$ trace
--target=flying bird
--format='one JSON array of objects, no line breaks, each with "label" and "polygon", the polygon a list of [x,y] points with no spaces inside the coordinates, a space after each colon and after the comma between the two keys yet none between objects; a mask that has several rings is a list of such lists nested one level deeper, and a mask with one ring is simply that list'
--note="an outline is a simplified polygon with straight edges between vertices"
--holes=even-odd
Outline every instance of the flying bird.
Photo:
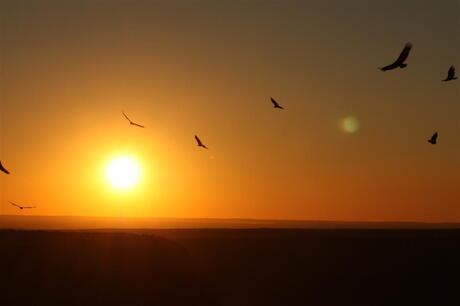
[{"label": "flying bird", "polygon": [[28,209],[37,208],[34,206],[22,206],[17,204],[10,201],[8,201],[10,204],[22,210],[23,209]]},{"label": "flying bird", "polygon": [[392,70],[398,68],[404,68],[408,65],[404,63],[407,59],[412,48],[412,45],[409,41],[405,46],[404,48],[395,62],[391,64],[381,68],[379,69],[383,71]]},{"label": "flying bird", "polygon": [[124,116],[129,122],[131,125],[136,126],[141,128],[145,128],[145,126],[139,124],[134,122],[123,112],[122,112]]},{"label": "flying bird", "polygon": [[196,134],[195,136],[194,136],[197,143],[197,146],[207,149],[208,149],[208,147],[204,145],[200,139]]},{"label": "flying bird", "polygon": [[276,100],[271,97],[270,99],[273,104],[274,108],[283,109],[284,109]]},{"label": "flying bird", "polygon": [[433,144],[433,145],[437,143],[438,134],[439,133],[435,132],[428,141],[429,143]]},{"label": "flying bird", "polygon": [[11,174],[10,173],[2,164],[0,160],[0,170],[5,173],[7,174]]},{"label": "flying bird", "polygon": [[446,81],[456,80],[458,78],[455,75],[455,68],[452,64],[452,67],[451,65],[448,71],[448,75],[447,78],[443,80],[443,81],[447,82]]}]

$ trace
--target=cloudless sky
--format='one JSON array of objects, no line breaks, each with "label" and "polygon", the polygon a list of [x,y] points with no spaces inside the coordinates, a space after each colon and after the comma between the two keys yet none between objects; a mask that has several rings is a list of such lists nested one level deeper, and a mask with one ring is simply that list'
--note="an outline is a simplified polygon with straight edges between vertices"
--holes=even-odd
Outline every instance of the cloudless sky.
[{"label": "cloudless sky", "polygon": [[[460,221],[460,81],[442,82],[450,65],[460,66],[460,0],[426,1],[418,0],[396,1],[254,1],[0,0],[0,159],[13,174],[0,176],[0,214],[15,214],[174,217],[366,220]],[[104,179],[104,169],[110,158],[121,154],[134,156],[142,166],[142,178],[139,185],[129,192],[114,191]],[[408,40],[414,44],[406,69],[382,72],[377,69],[394,61]],[[360,129],[348,134],[341,125],[348,115],[359,120]],[[7,200],[39,206],[36,210],[20,211],[8,204]],[[148,127],[144,130],[127,125],[121,111]],[[193,134],[198,134],[211,150],[205,151],[196,147]],[[272,108],[269,97],[277,99],[287,110],[281,112]],[[434,131],[439,131],[439,143],[434,147],[426,142]]]}]

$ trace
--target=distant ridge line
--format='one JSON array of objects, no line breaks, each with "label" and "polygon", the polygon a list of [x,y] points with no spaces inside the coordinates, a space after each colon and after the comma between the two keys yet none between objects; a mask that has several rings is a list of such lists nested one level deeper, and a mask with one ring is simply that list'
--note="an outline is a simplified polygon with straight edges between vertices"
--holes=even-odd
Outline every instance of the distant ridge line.
[{"label": "distant ridge line", "polygon": [[135,229],[196,228],[248,229],[270,228],[303,229],[460,229],[460,222],[447,222],[443,223],[437,222],[403,221],[343,221],[321,220],[289,220],[238,218],[147,218],[124,217],[120,218],[115,217],[73,216],[45,216],[29,215],[25,216],[9,215],[0,215],[0,229],[109,229]]}]

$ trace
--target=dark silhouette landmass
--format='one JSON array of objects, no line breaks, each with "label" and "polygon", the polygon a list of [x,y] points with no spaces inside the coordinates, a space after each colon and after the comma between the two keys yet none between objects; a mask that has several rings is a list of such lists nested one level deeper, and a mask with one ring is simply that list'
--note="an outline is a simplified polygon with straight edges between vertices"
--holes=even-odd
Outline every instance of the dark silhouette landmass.
[{"label": "dark silhouette landmass", "polygon": [[321,306],[354,305],[460,305],[458,286],[460,279],[460,230],[344,230],[262,229],[204,229],[118,230],[65,231],[0,231],[0,294],[2,305],[156,305],[167,306],[180,305],[263,306],[278,305],[283,306],[298,305]]}]

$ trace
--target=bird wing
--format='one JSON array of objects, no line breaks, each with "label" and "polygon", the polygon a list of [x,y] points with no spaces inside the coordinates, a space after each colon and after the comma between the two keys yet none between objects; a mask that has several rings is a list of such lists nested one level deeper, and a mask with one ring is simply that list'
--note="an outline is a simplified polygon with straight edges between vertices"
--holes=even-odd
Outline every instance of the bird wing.
[{"label": "bird wing", "polygon": [[202,146],[203,145],[201,141],[197,135],[194,136],[199,146]]},{"label": "bird wing", "polygon": [[22,207],[10,201],[8,201],[10,204],[19,208],[20,208]]},{"label": "bird wing", "polygon": [[451,66],[448,71],[448,79],[451,79],[455,77],[455,67],[453,66]]},{"label": "bird wing", "polygon": [[28,209],[32,209],[37,207],[34,206],[24,206],[21,208]]},{"label": "bird wing", "polygon": [[436,132],[432,135],[431,139],[432,141],[436,141],[438,137],[438,133]]},{"label": "bird wing", "polygon": [[389,65],[385,66],[381,68],[380,69],[380,70],[385,71],[394,69],[398,67],[399,66],[396,61],[395,63],[393,63]]},{"label": "bird wing", "polygon": [[0,170],[5,173],[8,174],[10,174],[10,172],[5,168],[4,167],[0,161]]},{"label": "bird wing", "polygon": [[131,124],[142,128],[145,128],[145,126],[138,124],[134,122],[131,122]]},{"label": "bird wing", "polygon": [[408,57],[411,49],[412,47],[412,45],[409,41],[405,46],[401,53],[400,54],[398,58],[395,62],[395,64],[399,64],[397,65],[404,63]]},{"label": "bird wing", "polygon": [[122,113],[127,120],[131,123],[132,122],[128,116],[123,112]]},{"label": "bird wing", "polygon": [[280,107],[280,106],[276,100],[272,98],[270,98],[271,101],[275,107]]}]

